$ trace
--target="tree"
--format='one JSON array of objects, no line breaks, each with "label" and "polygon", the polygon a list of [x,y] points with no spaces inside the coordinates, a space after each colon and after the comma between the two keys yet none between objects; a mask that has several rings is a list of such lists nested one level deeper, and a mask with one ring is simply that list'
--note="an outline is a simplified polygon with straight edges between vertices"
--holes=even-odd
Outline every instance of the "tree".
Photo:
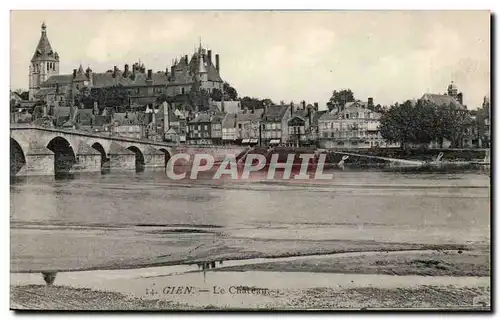
[{"label": "tree", "polygon": [[392,143],[400,143],[402,149],[405,149],[408,143],[428,143],[435,138],[435,109],[429,104],[422,102],[415,104],[410,101],[407,101],[401,105],[396,104],[387,111],[382,114],[380,121],[380,125],[379,129],[382,137]]},{"label": "tree", "polygon": [[223,94],[222,91],[216,88],[214,89],[213,89],[210,95],[211,99],[215,101],[222,101]]},{"label": "tree", "polygon": [[353,92],[349,89],[344,89],[339,91],[335,90],[334,90],[330,99],[327,103],[327,104],[329,111],[331,111],[338,106],[344,107],[345,103],[350,102],[354,102],[355,100]]},{"label": "tree", "polygon": [[435,127],[437,140],[442,148],[444,139],[450,140],[452,147],[460,147],[464,136],[466,127],[472,123],[472,119],[467,111],[459,108],[452,104],[448,104],[450,105],[434,106],[436,112]]},{"label": "tree", "polygon": [[267,98],[262,100],[261,99],[261,104],[264,106],[269,106],[274,105],[274,103],[271,99]]},{"label": "tree", "polygon": [[116,86],[103,88],[92,88],[90,91],[90,96],[93,101],[97,101],[100,108],[109,107],[114,107],[125,106],[129,104],[129,95],[127,90],[121,85]]},{"label": "tree", "polygon": [[164,102],[168,102],[169,99],[168,98],[166,94],[164,93],[163,93],[156,98],[156,103],[158,104],[162,104]]},{"label": "tree", "polygon": [[91,91],[88,87],[84,86],[76,93],[74,100],[74,104],[78,106],[84,105],[82,106],[85,108],[92,108],[93,106],[94,101],[92,96],[91,95]]},{"label": "tree", "polygon": [[232,87],[229,83],[225,82],[224,81],[223,86],[224,100],[234,101],[238,99],[238,94],[235,88]]}]

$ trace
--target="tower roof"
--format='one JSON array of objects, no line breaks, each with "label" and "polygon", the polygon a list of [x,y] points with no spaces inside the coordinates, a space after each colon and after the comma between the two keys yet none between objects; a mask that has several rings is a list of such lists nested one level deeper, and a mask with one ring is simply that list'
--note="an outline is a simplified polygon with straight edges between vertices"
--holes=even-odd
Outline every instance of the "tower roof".
[{"label": "tower roof", "polygon": [[203,56],[201,55],[200,54],[198,58],[199,62],[198,71],[200,73],[207,73],[207,69],[206,68],[203,60]]},{"label": "tower roof", "polygon": [[454,82],[455,81],[451,81],[450,86],[449,84],[448,89],[449,93],[451,91],[458,91],[458,87],[457,86]]},{"label": "tower roof", "polygon": [[42,23],[41,30],[41,36],[32,58],[31,61],[44,61],[48,60],[57,61],[59,57],[58,56],[56,52],[54,52],[47,37],[46,31],[46,27],[45,23]]}]

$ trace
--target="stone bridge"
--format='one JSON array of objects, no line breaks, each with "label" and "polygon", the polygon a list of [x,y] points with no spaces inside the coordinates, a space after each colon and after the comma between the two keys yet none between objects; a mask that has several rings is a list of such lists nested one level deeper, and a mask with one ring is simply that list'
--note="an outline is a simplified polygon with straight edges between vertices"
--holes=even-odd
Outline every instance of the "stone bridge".
[{"label": "stone bridge", "polygon": [[171,144],[161,142],[102,134],[83,131],[41,127],[30,125],[17,125],[11,124],[10,133],[10,170],[11,176],[20,175],[48,175],[81,172],[100,172],[124,170],[133,170],[138,171],[164,169],[173,152]]}]

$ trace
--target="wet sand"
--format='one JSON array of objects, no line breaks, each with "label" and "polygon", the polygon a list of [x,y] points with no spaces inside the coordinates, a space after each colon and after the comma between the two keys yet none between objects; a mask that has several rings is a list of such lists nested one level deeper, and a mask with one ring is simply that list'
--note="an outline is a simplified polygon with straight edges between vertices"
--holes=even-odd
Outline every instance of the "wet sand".
[{"label": "wet sand", "polygon": [[[441,308],[486,310],[490,299],[489,248],[481,248],[473,251],[454,250],[446,251],[438,250],[418,252],[379,252],[308,257],[291,257],[263,263],[246,263],[240,260],[240,265],[226,267],[222,265],[206,272],[170,268],[181,272],[162,274],[158,271],[143,269],[129,273],[125,270],[105,271],[69,272],[59,277],[61,285],[49,286],[43,286],[41,275],[37,276],[37,282],[23,280],[11,281],[11,309],[95,310],[178,310],[201,309],[317,309],[407,308],[428,309]],[[266,294],[256,295],[233,294],[219,295],[214,292],[194,295],[144,294],[155,285],[159,289],[166,284],[174,286],[201,285],[211,289],[214,284],[220,288],[228,288],[236,283],[250,288],[266,288]]]}]

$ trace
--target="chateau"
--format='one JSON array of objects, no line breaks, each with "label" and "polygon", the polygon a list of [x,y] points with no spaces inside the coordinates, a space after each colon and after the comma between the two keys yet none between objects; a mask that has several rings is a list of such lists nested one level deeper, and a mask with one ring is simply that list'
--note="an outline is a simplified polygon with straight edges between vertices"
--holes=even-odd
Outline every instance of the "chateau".
[{"label": "chateau", "polygon": [[60,57],[52,48],[47,35],[47,27],[44,22],[41,27],[41,36],[29,67],[29,100],[44,100],[49,105],[63,105],[68,101],[72,101],[82,88],[104,88],[122,86],[127,90],[129,97],[129,104],[141,106],[154,104],[157,97],[163,94],[172,97],[180,95],[186,95],[194,88],[202,88],[210,92],[215,89],[223,90],[223,81],[220,76],[220,58],[218,54],[215,55],[215,64],[212,60],[212,51],[202,48],[201,43],[191,56],[185,55],[179,59],[175,59],[171,67],[155,72],[151,69],[147,69],[140,61],[131,65],[125,64],[122,71],[116,66],[104,73],[95,73],[89,66],[85,70],[81,65],[70,74],[59,74],[59,67]]}]

